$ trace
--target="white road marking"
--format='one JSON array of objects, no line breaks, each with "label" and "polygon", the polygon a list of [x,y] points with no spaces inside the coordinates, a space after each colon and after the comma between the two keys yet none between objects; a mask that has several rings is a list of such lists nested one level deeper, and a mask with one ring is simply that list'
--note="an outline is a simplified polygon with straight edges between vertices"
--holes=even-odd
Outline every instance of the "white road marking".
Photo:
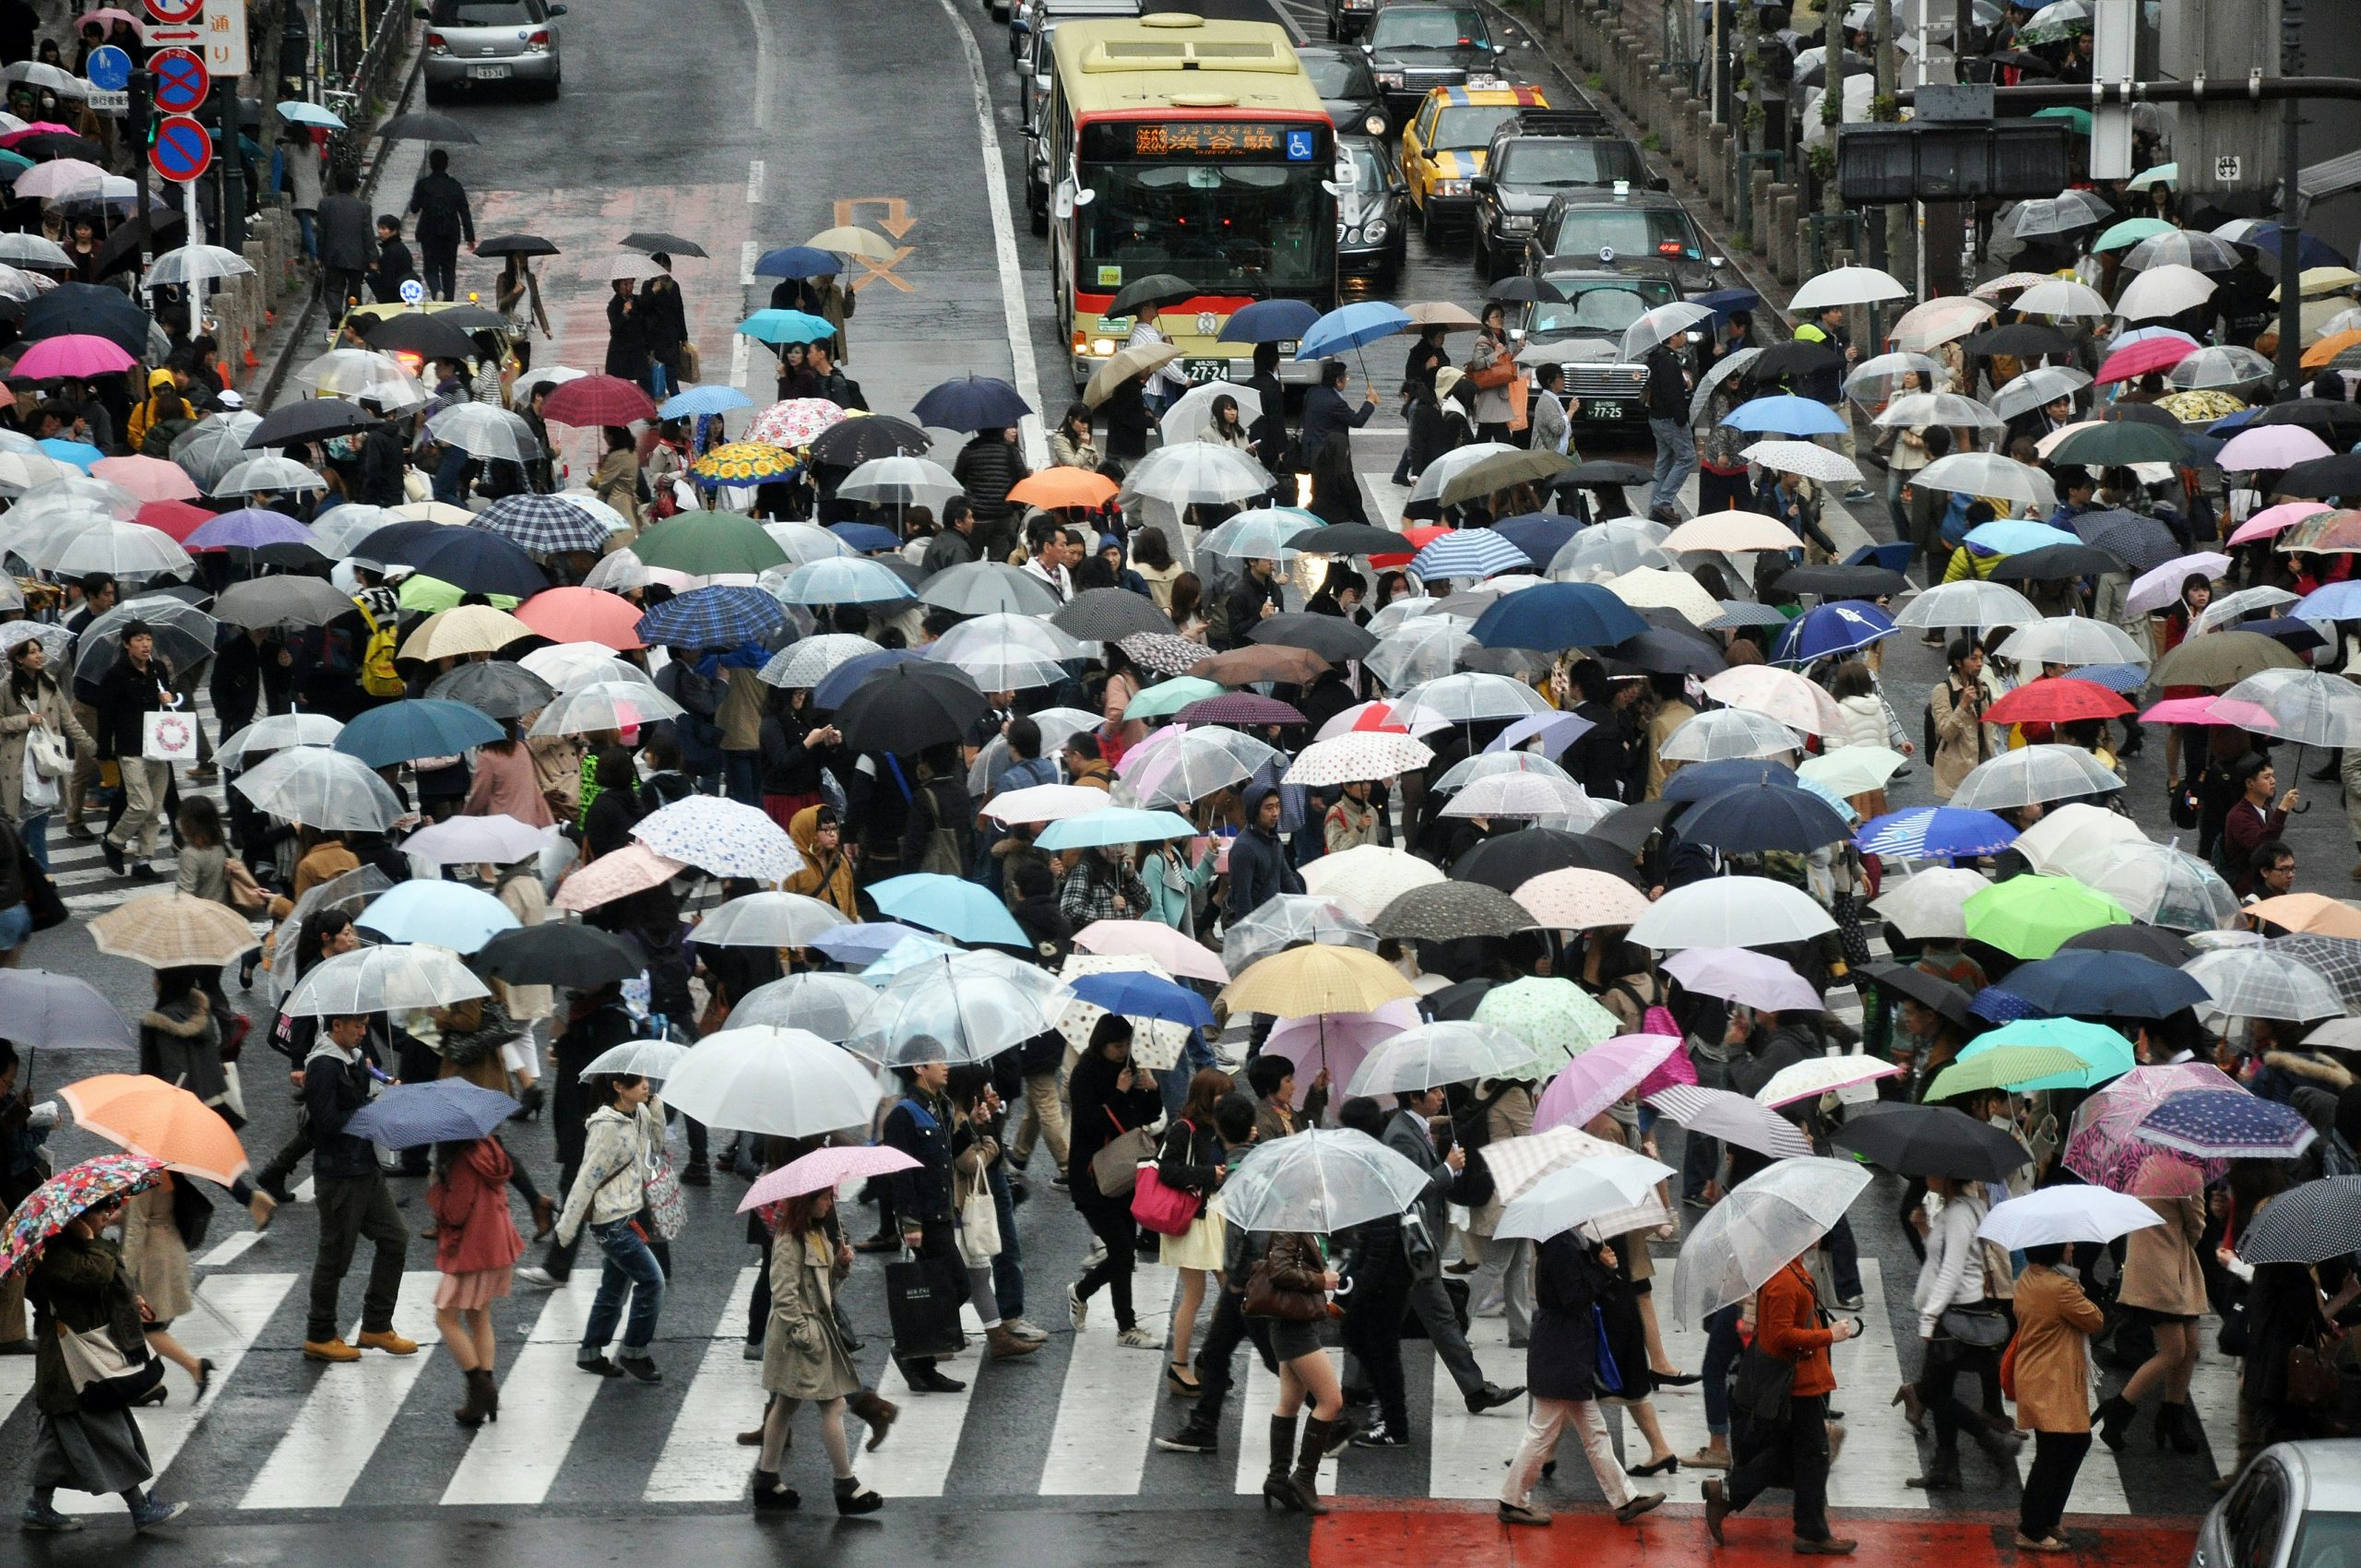
[{"label": "white road marking", "polygon": [[[527,1343],[501,1375],[501,1420],[480,1428],[440,1499],[441,1503],[535,1505],[543,1502],[596,1396],[610,1380],[584,1372],[573,1365],[603,1270],[595,1266],[577,1267],[564,1288],[552,1294],[535,1322]],[[618,1385],[618,1394],[638,1392],[638,1384],[625,1390]],[[629,1312],[627,1297],[618,1333]]]},{"label": "white road marking", "polygon": [[736,1432],[760,1423],[765,1405],[760,1363],[744,1360],[742,1349],[747,1313],[759,1270],[750,1267],[742,1269],[642,1496],[648,1502],[730,1502],[747,1490],[743,1473],[756,1455],[736,1445]]},{"label": "white road marking", "polygon": [[[1279,1396],[1279,1377],[1264,1368],[1260,1353],[1249,1343],[1240,1347],[1249,1366],[1243,1387],[1242,1417],[1233,1491],[1240,1495],[1260,1494],[1270,1466],[1269,1423]],[[1323,1458],[1318,1472],[1317,1490],[1324,1498],[1335,1495],[1337,1484],[1337,1459],[1333,1455]],[[1299,1411],[1297,1422],[1297,1443],[1300,1443],[1303,1416]],[[1338,1359],[1330,1352],[1332,1363]]]},{"label": "white road marking", "polygon": [[[1086,1328],[1075,1335],[1045,1467],[1037,1490],[1039,1495],[1136,1495],[1160,1405],[1168,1350],[1129,1349],[1119,1345],[1111,1302],[1101,1292]],[[1177,1270],[1142,1264],[1134,1269],[1133,1291],[1138,1324],[1151,1332],[1167,1327],[1178,1278]]]},{"label": "white road marking", "polygon": [[742,286],[752,287],[757,282],[753,268],[760,255],[758,242],[750,239],[742,243],[740,279]]},{"label": "white road marking", "polygon": [[[1437,1498],[1491,1499],[1499,1497],[1507,1466],[1521,1443],[1525,1426],[1524,1403],[1477,1415],[1468,1413],[1464,1396],[1439,1355],[1432,1360],[1429,1495]],[[1506,1386],[1524,1384],[1525,1351],[1509,1348],[1506,1318],[1472,1318],[1467,1337],[1489,1381]]]},{"label": "white road marking", "polygon": [[[404,1358],[367,1349],[357,1363],[316,1366],[311,1391],[241,1500],[241,1510],[339,1506],[370,1461],[428,1362],[442,1360],[432,1301],[440,1275],[432,1271],[404,1273],[394,1318],[395,1331],[420,1343],[418,1353]],[[367,1268],[366,1249],[355,1256],[356,1271]],[[348,1276],[348,1293],[359,1283]]]},{"label": "white road marking", "polygon": [[897,1363],[890,1361],[878,1378],[874,1392],[900,1408],[890,1440],[875,1453],[861,1453],[858,1461],[864,1483],[886,1497],[939,1497],[944,1495],[951,1468],[957,1453],[975,1379],[982,1373],[980,1321],[970,1308],[962,1308],[963,1327],[970,1336],[968,1350],[937,1361],[943,1374],[969,1385],[957,1393],[916,1395],[910,1390]]},{"label": "white road marking", "polygon": [[750,161],[746,188],[746,200],[751,205],[758,205],[763,201],[766,167],[765,160],[756,159]]},{"label": "white road marking", "polygon": [[753,129],[759,133],[767,130],[775,90],[774,73],[777,52],[775,24],[763,0],[742,0],[742,5],[755,36],[756,48],[755,77],[753,94]]}]

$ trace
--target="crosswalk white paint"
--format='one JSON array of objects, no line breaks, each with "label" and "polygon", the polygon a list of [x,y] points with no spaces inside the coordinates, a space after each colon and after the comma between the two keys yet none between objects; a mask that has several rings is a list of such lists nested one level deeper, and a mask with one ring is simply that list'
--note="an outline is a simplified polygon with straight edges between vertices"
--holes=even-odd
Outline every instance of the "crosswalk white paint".
[{"label": "crosswalk white paint", "polygon": [[395,1331],[420,1342],[419,1352],[403,1358],[366,1350],[358,1363],[318,1365],[313,1386],[282,1438],[256,1473],[238,1506],[247,1510],[338,1506],[359,1479],[429,1361],[440,1361],[446,1374],[452,1369],[433,1349],[438,1339],[432,1301],[439,1276],[431,1270],[404,1274],[394,1318]]},{"label": "crosswalk white paint", "polygon": [[890,1440],[878,1452],[860,1454],[858,1463],[864,1483],[886,1497],[940,1497],[945,1494],[977,1378],[983,1362],[980,1320],[970,1306],[962,1308],[963,1326],[969,1336],[967,1348],[956,1356],[940,1359],[937,1369],[945,1376],[968,1385],[956,1393],[915,1394],[908,1385],[897,1364],[890,1361],[878,1378],[874,1392],[900,1408]]},{"label": "crosswalk white paint", "polygon": [[575,1364],[602,1270],[583,1266],[573,1273],[566,1285],[551,1294],[530,1330],[527,1343],[502,1372],[499,1419],[479,1429],[442,1496],[443,1504],[534,1505],[543,1502],[600,1391],[611,1383],[620,1396],[655,1393],[628,1379],[609,1379],[582,1372]]},{"label": "crosswalk white paint", "polygon": [[[1242,1420],[1235,1468],[1234,1491],[1240,1495],[1260,1494],[1270,1467],[1269,1419],[1275,1409],[1280,1390],[1278,1375],[1265,1369],[1259,1355],[1250,1345],[1242,1348],[1248,1370],[1242,1388]],[[1335,1494],[1338,1478],[1338,1460],[1334,1456],[1324,1458],[1318,1471],[1317,1489],[1324,1496]],[[1299,1415],[1297,1431],[1300,1442],[1301,1419]],[[1331,1360],[1342,1361],[1333,1351]]]},{"label": "crosswalk white paint", "polygon": [[753,1456],[736,1443],[736,1433],[759,1424],[765,1406],[760,1362],[745,1360],[742,1350],[746,1316],[759,1271],[752,1266],[742,1269],[694,1372],[690,1388],[643,1492],[646,1502],[727,1502],[739,1496],[746,1487],[745,1476]]},{"label": "crosswalk white paint", "polygon": [[[1525,1428],[1525,1407],[1521,1402],[1478,1415],[1468,1412],[1462,1393],[1439,1356],[1432,1361],[1429,1496],[1438,1498],[1479,1499],[1498,1497],[1506,1466],[1519,1447]],[[1525,1350],[1509,1347],[1506,1318],[1472,1318],[1467,1338],[1487,1380],[1507,1387],[1524,1384]]]},{"label": "crosswalk white paint", "polygon": [[[1138,1493],[1159,1407],[1168,1354],[1162,1349],[1131,1349],[1119,1345],[1111,1304],[1103,1292],[1094,1299],[1086,1327],[1075,1334],[1039,1491],[1043,1495],[1129,1495]],[[1142,1264],[1134,1269],[1133,1294],[1138,1324],[1151,1332],[1168,1321],[1178,1277],[1175,1269]]]}]

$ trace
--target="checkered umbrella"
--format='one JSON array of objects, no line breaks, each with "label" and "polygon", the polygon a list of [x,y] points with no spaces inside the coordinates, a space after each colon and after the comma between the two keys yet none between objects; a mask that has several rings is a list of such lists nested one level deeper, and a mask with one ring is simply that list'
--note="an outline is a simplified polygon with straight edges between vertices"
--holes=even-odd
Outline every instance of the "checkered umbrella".
[{"label": "checkered umbrella", "polygon": [[2243,1088],[2184,1090],[2174,1094],[2145,1114],[2138,1127],[2138,1137],[2147,1142],[2202,1158],[2281,1159],[2293,1158],[2318,1136],[2310,1123],[2292,1107],[2263,1099]]},{"label": "checkered umbrella", "polygon": [[2203,952],[2182,968],[2206,986],[2214,1000],[2197,1008],[2201,1019],[2236,1018],[2269,1018],[2300,1021],[2342,1016],[2344,1004],[2322,973],[2282,949],[2241,947]]},{"label": "checkered umbrella", "polygon": [[2241,1259],[2250,1265],[2287,1262],[2309,1264],[2361,1251],[2361,1176],[2345,1175],[2312,1181],[2278,1195],[2248,1221],[2237,1250]]},{"label": "checkered umbrella", "polygon": [[641,618],[635,631],[647,645],[686,648],[729,647],[771,636],[786,624],[787,618],[780,601],[759,588],[742,585],[719,585],[694,589],[670,600]]},{"label": "checkered umbrella", "polygon": [[552,495],[521,493],[498,499],[470,525],[504,536],[531,554],[603,551],[609,536],[608,530],[587,512]]},{"label": "checkered umbrella", "polygon": [[2348,1009],[2361,1010],[2361,940],[2306,933],[2272,939],[2266,944],[2268,950],[2292,957],[2314,969],[2324,978]]},{"label": "checkered umbrella", "polygon": [[2143,573],[2167,563],[2180,553],[2180,547],[2167,528],[2153,519],[2129,513],[2114,513],[2087,524],[2078,520],[2073,529],[2085,541],[2119,558],[2135,573]]}]

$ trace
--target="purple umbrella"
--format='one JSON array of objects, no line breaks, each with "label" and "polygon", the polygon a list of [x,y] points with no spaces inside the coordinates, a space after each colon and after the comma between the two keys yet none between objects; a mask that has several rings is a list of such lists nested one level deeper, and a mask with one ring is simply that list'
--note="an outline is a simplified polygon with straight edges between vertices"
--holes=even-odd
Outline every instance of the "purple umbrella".
[{"label": "purple umbrella", "polygon": [[1615,1037],[1582,1052],[1556,1075],[1540,1099],[1533,1116],[1532,1130],[1536,1133],[1562,1124],[1584,1130],[1592,1119],[1637,1087],[1682,1045],[1678,1036],[1635,1034]]},{"label": "purple umbrella", "polygon": [[1691,948],[1666,959],[1662,967],[1687,989],[1763,1010],[1817,1012],[1824,1008],[1821,995],[1786,963],[1769,956],[1738,947]]},{"label": "purple umbrella", "polygon": [[2260,1098],[2241,1088],[2185,1090],[2172,1094],[2148,1112],[2137,1126],[2137,1136],[2143,1141],[2204,1158],[2290,1158],[2316,1138],[2316,1129],[2294,1108]]},{"label": "purple umbrella", "polygon": [[1233,692],[1191,703],[1174,715],[1177,721],[1192,724],[1298,724],[1309,721],[1299,710],[1283,701],[1250,692]]},{"label": "purple umbrella", "polygon": [[191,531],[184,542],[190,551],[229,548],[255,549],[277,543],[317,544],[308,529],[281,514],[263,508],[244,507],[217,517]]}]

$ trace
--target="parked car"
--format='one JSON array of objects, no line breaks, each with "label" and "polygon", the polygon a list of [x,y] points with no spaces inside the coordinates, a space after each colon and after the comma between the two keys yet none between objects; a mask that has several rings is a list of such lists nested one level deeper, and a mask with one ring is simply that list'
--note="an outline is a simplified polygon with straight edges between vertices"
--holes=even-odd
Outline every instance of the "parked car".
[{"label": "parked car", "polygon": [[1660,189],[1665,182],[1649,174],[1641,148],[1632,140],[1613,134],[1604,117],[1587,107],[1574,110],[1527,110],[1495,130],[1482,172],[1470,181],[1474,197],[1474,264],[1477,276],[1488,284],[1522,267],[1525,242],[1554,196],[1562,190],[1612,187],[1617,181]]},{"label": "parked car", "polygon": [[1457,86],[1492,77],[1506,46],[1493,44],[1481,10],[1467,6],[1395,2],[1379,11],[1361,45],[1391,116],[1399,124],[1436,87]]},{"label": "parked car", "polygon": [[1525,271],[1539,275],[1554,267],[1584,267],[1616,258],[1653,257],[1670,264],[1685,298],[1725,287],[1722,272],[1726,264],[1677,199],[1667,194],[1618,187],[1561,192],[1551,199],[1526,244]]},{"label": "parked car", "polygon": [[1406,195],[1391,145],[1378,137],[1340,135],[1338,138],[1338,239],[1336,263],[1339,277],[1366,277],[1381,288],[1389,287],[1402,274],[1406,250]]},{"label": "parked car", "polygon": [[558,98],[562,84],[561,37],[553,22],[567,12],[565,4],[545,4],[543,0],[433,0],[433,5],[417,7],[416,14],[424,23],[424,77],[427,101],[437,101],[455,89],[503,85],[519,85],[548,101]]},{"label": "parked car", "polygon": [[2283,1442],[2260,1453],[2202,1521],[2189,1568],[2349,1568],[2361,1559],[2361,1439]]},{"label": "parked car", "polygon": [[1333,123],[1342,134],[1386,136],[1391,126],[1383,101],[1366,61],[1357,50],[1303,44],[1296,52]]}]

